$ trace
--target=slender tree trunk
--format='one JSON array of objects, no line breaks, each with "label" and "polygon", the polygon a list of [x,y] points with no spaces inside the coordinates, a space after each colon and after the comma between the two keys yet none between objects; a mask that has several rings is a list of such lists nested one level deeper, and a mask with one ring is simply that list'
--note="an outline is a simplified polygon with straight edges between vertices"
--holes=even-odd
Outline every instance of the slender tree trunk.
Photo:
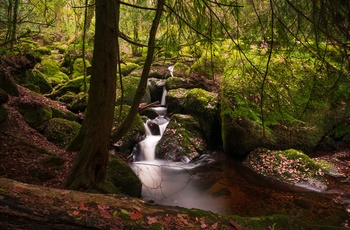
[{"label": "slender tree trunk", "polygon": [[126,118],[118,128],[116,132],[116,138],[117,140],[122,138],[132,125],[135,118],[139,111],[139,105],[142,98],[146,91],[148,77],[153,60],[155,47],[155,40],[156,34],[160,20],[164,5],[164,0],[158,0],[156,14],[151,27],[148,44],[148,50],[144,66],[139,84],[133,100],[133,103]]},{"label": "slender tree trunk", "polygon": [[117,48],[117,43],[119,16],[119,0],[96,0],[96,15],[95,38],[92,66],[92,71],[90,83],[89,99],[84,121],[81,129],[71,145],[72,148],[80,149],[79,153],[70,175],[66,182],[66,187],[72,189],[88,189],[97,185],[105,178],[108,159],[108,155],[109,137],[111,130],[113,119],[114,107],[116,88]]}]

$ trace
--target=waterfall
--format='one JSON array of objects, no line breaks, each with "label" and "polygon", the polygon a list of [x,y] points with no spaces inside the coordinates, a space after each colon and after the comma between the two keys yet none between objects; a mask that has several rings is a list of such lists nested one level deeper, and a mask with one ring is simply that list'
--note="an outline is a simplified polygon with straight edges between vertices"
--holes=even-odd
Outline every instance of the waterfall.
[{"label": "waterfall", "polygon": [[167,91],[165,87],[163,87],[162,98],[161,96],[161,101],[160,105],[163,106],[167,105],[166,104],[166,97]]},{"label": "waterfall", "polygon": [[[140,142],[139,141],[140,151],[140,159],[144,160],[145,161],[150,161],[155,160],[155,149],[158,142],[161,138],[169,122],[163,115],[161,115],[156,118],[152,120],[147,120],[144,124],[146,132],[146,138]],[[155,131],[150,129],[150,128],[151,123],[154,127],[156,124],[156,128],[160,131],[155,133],[157,134],[153,134],[152,131]]]}]

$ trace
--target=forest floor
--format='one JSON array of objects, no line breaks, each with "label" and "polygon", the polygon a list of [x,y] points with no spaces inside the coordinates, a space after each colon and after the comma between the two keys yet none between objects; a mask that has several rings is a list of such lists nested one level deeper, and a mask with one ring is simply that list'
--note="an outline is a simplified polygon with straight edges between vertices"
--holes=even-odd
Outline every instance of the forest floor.
[{"label": "forest floor", "polygon": [[[19,86],[20,97],[11,97],[5,105],[9,112],[7,120],[0,124],[0,229],[32,229],[36,228],[43,229],[172,229],[247,229],[239,225],[232,216],[225,216],[215,215],[208,212],[191,211],[176,207],[158,206],[144,200],[121,196],[82,193],[62,189],[66,177],[71,167],[76,154],[75,152],[69,152],[59,148],[50,142],[41,134],[27,125],[17,107],[18,100],[39,101],[44,104],[49,104],[61,109],[66,109],[57,102],[48,100],[24,88]],[[317,154],[323,158],[333,162],[343,175],[342,183],[345,178],[350,178],[350,149]],[[56,164],[54,154],[65,160],[63,164]]]}]

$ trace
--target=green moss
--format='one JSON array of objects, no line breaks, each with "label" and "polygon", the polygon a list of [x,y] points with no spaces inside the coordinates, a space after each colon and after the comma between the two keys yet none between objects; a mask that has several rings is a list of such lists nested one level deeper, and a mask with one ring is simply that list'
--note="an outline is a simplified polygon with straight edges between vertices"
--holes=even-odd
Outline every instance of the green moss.
[{"label": "green moss", "polygon": [[73,113],[70,111],[63,111],[53,107],[51,107],[52,113],[52,118],[60,118],[72,121],[76,121],[77,120],[77,116]]},{"label": "green moss", "polygon": [[24,104],[20,104],[20,110],[23,116],[25,121],[33,128],[39,130],[39,131],[43,129],[45,124],[48,120],[52,118],[52,112],[51,108],[47,108],[47,107],[41,104],[27,103],[22,103]]},{"label": "green moss", "polygon": [[[73,73],[72,77],[73,79],[79,76],[83,76],[84,74],[84,65],[83,58],[78,58],[74,61],[73,66]],[[85,60],[86,69],[87,68],[91,66],[91,65],[89,61],[87,60]]]},{"label": "green moss", "polygon": [[136,197],[139,197],[141,193],[141,188],[142,186],[140,181],[138,178],[127,164],[116,156],[110,155],[108,164],[107,169],[107,173],[105,181],[101,183],[100,188],[108,188],[109,191],[105,191],[108,192],[119,191],[124,194]]},{"label": "green moss", "polygon": [[52,77],[59,72],[60,72],[59,68],[55,60],[49,59],[44,59],[43,61],[42,59],[41,65],[43,69],[43,73],[47,75],[48,78]]},{"label": "green moss", "polygon": [[6,108],[2,106],[0,106],[0,123],[4,122],[7,118],[8,116],[8,112]]},{"label": "green moss", "polygon": [[185,88],[187,87],[187,82],[184,78],[178,77],[171,77],[167,79],[166,84],[166,88],[168,91],[172,89]]},{"label": "green moss", "polygon": [[64,119],[58,118],[52,118],[48,123],[43,133],[44,135],[47,139],[61,148],[65,148],[80,130],[81,126],[79,123],[73,121],[69,121]]},{"label": "green moss", "polygon": [[140,66],[139,65],[135,63],[128,62],[124,64],[123,62],[121,65],[121,73],[123,76],[127,76],[134,70],[138,68],[140,68]]},{"label": "green moss", "polygon": [[[55,97],[60,97],[68,92],[72,92],[77,94],[83,91],[80,89],[83,87],[84,83],[84,77],[82,76],[80,76],[67,82],[63,85],[59,87],[58,88],[54,94]],[[87,77],[86,79],[87,83],[90,83],[90,77]]]},{"label": "green moss", "polygon": [[193,71],[201,73],[212,76],[213,75],[222,75],[224,71],[226,64],[226,60],[223,56],[218,53],[214,53],[214,55],[210,55],[209,53],[201,56],[198,61],[195,62],[191,67],[191,71]]},{"label": "green moss", "polygon": [[[123,77],[123,83],[124,89],[128,89],[123,91],[125,92],[124,93],[123,104],[130,105],[132,105],[134,97],[135,94],[140,80],[140,77],[134,76],[125,76],[127,77]],[[148,89],[146,89],[146,91],[141,101],[141,103],[147,103],[147,104],[151,102],[151,98],[150,93]],[[116,105],[120,105],[121,103],[121,95],[120,86],[121,85],[117,84],[118,93],[116,99]]]},{"label": "green moss", "polygon": [[2,73],[0,73],[0,88],[4,90],[4,91],[10,95],[15,96],[19,96],[19,91],[17,87],[16,82],[12,79],[2,75]]},{"label": "green moss", "polygon": [[40,93],[44,94],[52,91],[52,86],[51,86],[46,78],[43,73],[36,69],[30,69],[32,70],[27,70],[26,73],[25,81],[24,83],[28,84],[32,84],[38,87]]},{"label": "green moss", "polygon": [[34,52],[35,54],[40,55],[51,55],[51,50],[49,48],[45,47],[39,47],[35,49]]},{"label": "green moss", "polygon": [[88,100],[88,96],[90,96],[86,93],[82,92],[80,93],[75,95],[70,105],[67,106],[67,108],[75,112],[84,111],[86,111],[85,110],[87,106]]}]

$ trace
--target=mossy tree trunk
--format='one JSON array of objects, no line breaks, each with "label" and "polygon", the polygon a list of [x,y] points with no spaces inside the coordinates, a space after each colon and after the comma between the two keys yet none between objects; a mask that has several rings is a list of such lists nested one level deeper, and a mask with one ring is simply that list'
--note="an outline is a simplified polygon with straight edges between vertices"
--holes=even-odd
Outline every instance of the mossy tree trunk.
[{"label": "mossy tree trunk", "polygon": [[84,121],[80,131],[68,148],[72,150],[80,149],[74,166],[66,182],[66,187],[71,189],[84,190],[96,186],[105,178],[108,159],[108,155],[109,137],[113,121],[114,105],[116,90],[117,46],[117,41],[119,17],[119,0],[96,0],[96,15],[95,38],[92,66],[92,70],[88,103]]}]

